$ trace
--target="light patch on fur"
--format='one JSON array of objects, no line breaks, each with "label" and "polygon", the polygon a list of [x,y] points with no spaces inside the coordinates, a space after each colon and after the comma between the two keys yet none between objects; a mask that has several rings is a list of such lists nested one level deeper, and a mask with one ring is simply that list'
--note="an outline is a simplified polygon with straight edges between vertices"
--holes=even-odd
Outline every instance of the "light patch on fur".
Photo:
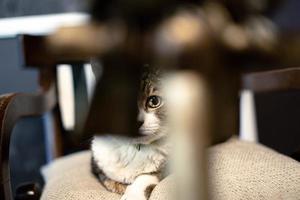
[{"label": "light patch on fur", "polygon": [[108,178],[123,183],[130,184],[134,182],[135,178],[142,174],[145,174],[159,171],[166,161],[166,155],[168,152],[167,146],[158,146],[150,144],[148,145],[142,145],[140,151],[136,147],[136,143],[132,142],[132,140],[128,138],[105,136],[98,136],[93,139],[92,146],[93,155],[98,166]]},{"label": "light patch on fur", "polygon": [[142,110],[139,113],[139,120],[141,120],[143,121],[143,125],[140,128],[140,133],[144,135],[149,135],[157,133],[160,127],[160,121],[158,117],[156,116],[154,112],[146,112]]},{"label": "light patch on fur", "polygon": [[138,177],[137,177],[133,183],[129,186],[127,187],[125,192],[121,199],[122,200],[147,200],[149,196],[148,192],[149,187],[154,188],[154,186],[158,184],[159,180],[155,175],[142,175]]}]

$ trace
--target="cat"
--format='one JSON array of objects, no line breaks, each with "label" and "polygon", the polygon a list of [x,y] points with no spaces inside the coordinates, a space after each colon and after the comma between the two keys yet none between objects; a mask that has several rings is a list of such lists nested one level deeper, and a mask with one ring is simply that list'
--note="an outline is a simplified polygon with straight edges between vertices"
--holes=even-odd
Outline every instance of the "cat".
[{"label": "cat", "polygon": [[168,131],[166,123],[166,111],[164,99],[162,93],[162,72],[156,68],[145,67],[142,75],[138,100],[137,104],[139,111],[137,118],[139,125],[139,129],[140,137],[134,138],[129,138],[118,136],[111,136],[107,135],[101,136],[95,136],[91,144],[92,156],[92,172],[97,176],[104,187],[108,190],[122,195],[121,200],[147,200],[153,189],[167,173],[167,163],[170,147],[168,136]]}]

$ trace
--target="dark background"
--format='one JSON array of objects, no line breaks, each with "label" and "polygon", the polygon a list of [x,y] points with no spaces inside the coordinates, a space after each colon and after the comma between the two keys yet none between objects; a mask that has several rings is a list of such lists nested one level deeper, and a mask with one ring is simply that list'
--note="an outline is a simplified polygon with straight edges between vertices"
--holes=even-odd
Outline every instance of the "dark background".
[{"label": "dark background", "polygon": [[[256,95],[256,100],[259,138],[261,142],[279,151],[288,155],[300,148],[300,125],[299,121],[300,117],[300,92],[274,93]],[[39,169],[46,161],[44,129],[44,121],[40,118],[31,118],[29,119],[21,120],[14,129],[11,148],[11,163],[13,187],[22,182],[40,180]],[[32,92],[37,90],[37,75],[35,71],[21,68],[19,57],[20,55],[16,39],[0,39],[0,94],[11,92]],[[56,13],[79,11],[88,11],[88,0],[0,0],[0,18]],[[289,0],[281,6],[279,11],[273,17],[274,20],[281,29],[286,29],[292,31],[300,28],[300,0]]]}]

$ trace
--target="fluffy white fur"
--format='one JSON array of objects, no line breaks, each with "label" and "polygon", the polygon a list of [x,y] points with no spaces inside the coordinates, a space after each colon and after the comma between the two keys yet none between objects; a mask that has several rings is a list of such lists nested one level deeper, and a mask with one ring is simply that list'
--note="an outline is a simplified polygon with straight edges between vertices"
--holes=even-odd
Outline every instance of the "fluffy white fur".
[{"label": "fluffy white fur", "polygon": [[159,181],[157,176],[150,175],[150,173],[161,172],[161,168],[166,164],[166,158],[169,153],[169,146],[168,142],[157,142],[160,138],[164,136],[166,132],[161,129],[159,120],[154,113],[147,113],[140,109],[138,120],[143,121],[144,122],[140,129],[142,136],[136,139],[123,137],[104,135],[106,136],[96,136],[92,143],[92,149],[95,162],[107,177],[118,182],[129,184],[121,200],[146,200],[145,191],[149,185],[156,185]]},{"label": "fluffy white fur", "polygon": [[94,158],[100,168],[104,173],[107,176],[111,179],[123,183],[130,184],[134,182],[135,178],[142,174],[150,173],[159,171],[163,164],[165,164],[166,159],[169,149],[167,144],[159,145],[155,144],[151,144],[141,145],[139,149],[137,146],[138,145],[134,140],[127,138],[108,136],[98,136],[94,138],[92,146],[92,150],[94,153]]},{"label": "fluffy white fur", "polygon": [[141,134],[146,135],[152,135],[157,132],[160,127],[160,121],[153,112],[147,113],[142,109],[139,110],[138,120],[144,122],[142,126],[141,126],[139,130]]}]

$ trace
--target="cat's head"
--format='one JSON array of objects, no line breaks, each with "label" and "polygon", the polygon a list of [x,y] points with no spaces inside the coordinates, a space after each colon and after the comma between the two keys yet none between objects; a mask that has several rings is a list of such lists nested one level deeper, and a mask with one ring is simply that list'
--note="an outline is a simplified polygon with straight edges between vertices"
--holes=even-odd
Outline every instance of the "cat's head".
[{"label": "cat's head", "polygon": [[145,66],[142,74],[140,91],[138,99],[138,106],[139,110],[138,119],[139,133],[143,136],[147,136],[150,138],[158,138],[163,137],[166,133],[166,113],[165,102],[164,97],[162,93],[162,72],[157,68],[152,68]]}]

